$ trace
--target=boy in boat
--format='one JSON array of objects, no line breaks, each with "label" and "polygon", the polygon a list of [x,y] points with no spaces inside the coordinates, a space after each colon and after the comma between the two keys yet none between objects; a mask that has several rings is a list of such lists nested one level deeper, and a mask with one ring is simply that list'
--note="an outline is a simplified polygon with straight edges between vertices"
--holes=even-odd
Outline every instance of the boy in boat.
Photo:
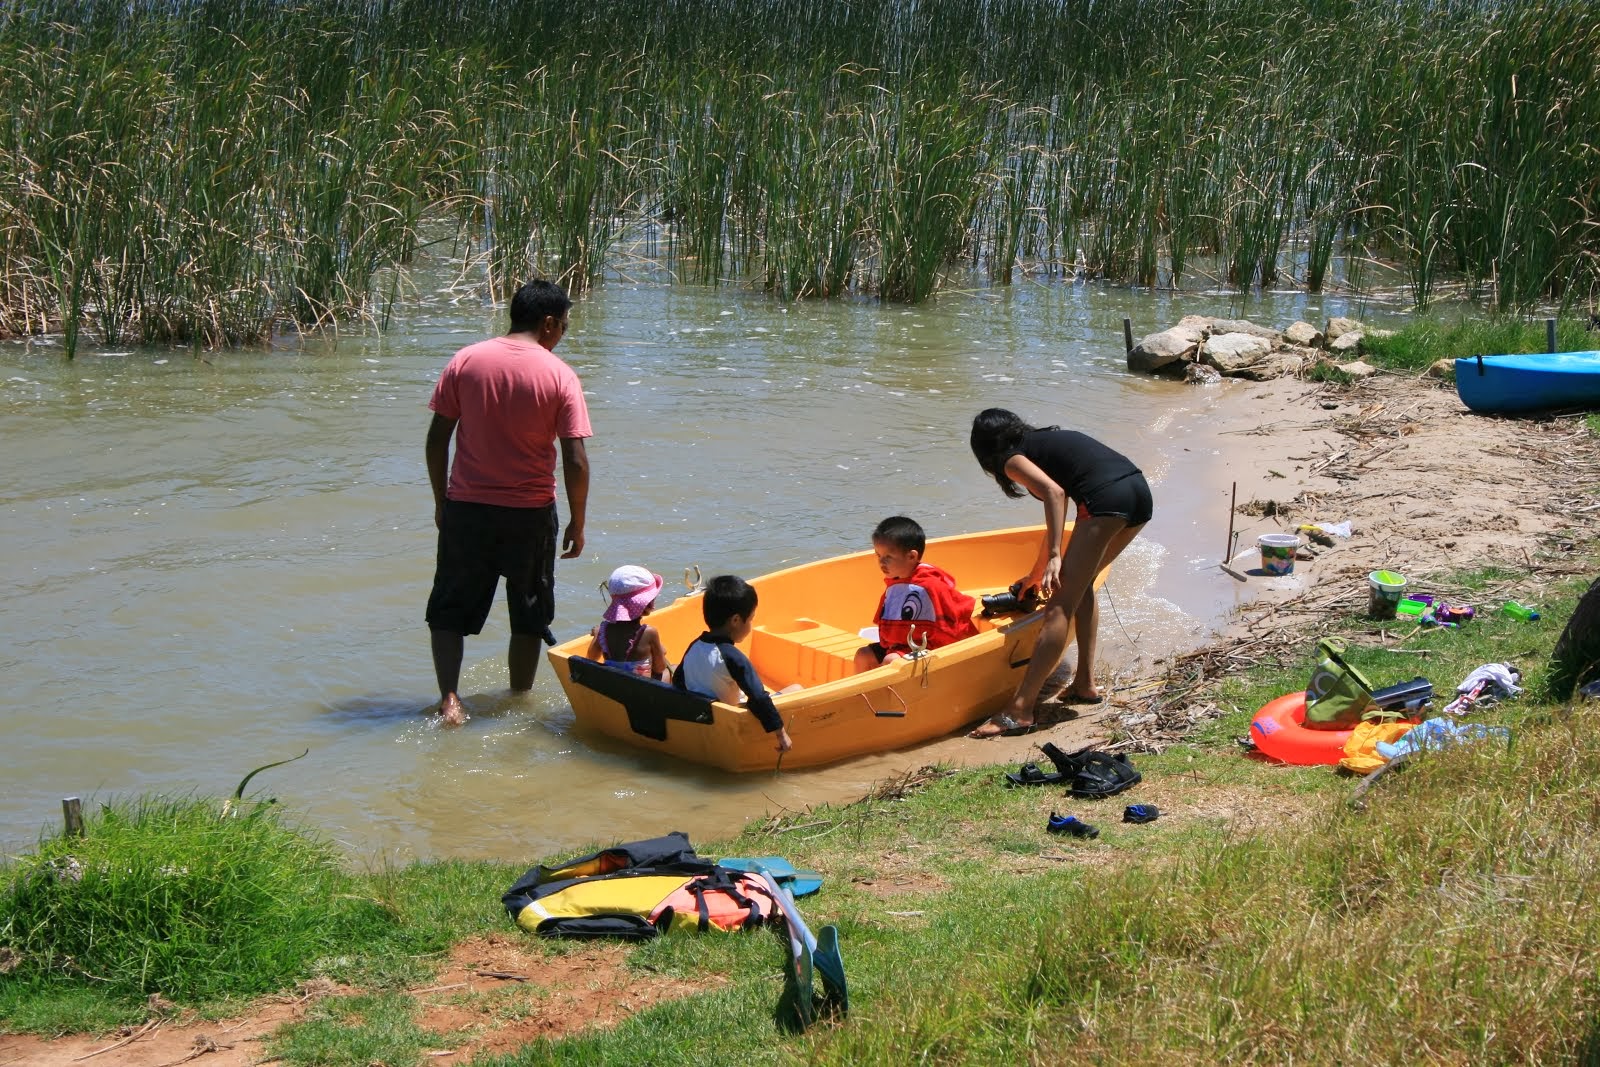
[{"label": "boy in boat", "polygon": [[[792,746],[781,717],[748,657],[734,646],[751,635],[758,598],[755,589],[738,576],[724,575],[710,579],[702,596],[702,609],[707,629],[685,650],[671,683],[679,689],[735,705],[745,702],[769,734],[776,733],[776,750],[782,754]],[[796,684],[781,691],[788,692],[801,688]]]},{"label": "boy in boat", "polygon": [[883,520],[872,533],[872,541],[886,586],[877,608],[878,640],[857,650],[854,669],[859,673],[910,656],[915,649],[936,649],[977,634],[978,630],[972,618],[976,600],[960,591],[953,576],[922,560],[927,541],[922,527],[910,517],[896,516]]}]

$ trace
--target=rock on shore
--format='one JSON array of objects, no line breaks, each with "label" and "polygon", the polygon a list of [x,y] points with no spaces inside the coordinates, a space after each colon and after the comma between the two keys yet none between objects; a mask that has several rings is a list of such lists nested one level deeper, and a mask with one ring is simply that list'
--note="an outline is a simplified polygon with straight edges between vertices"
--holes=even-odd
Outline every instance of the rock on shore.
[{"label": "rock on shore", "polygon": [[[1326,362],[1354,377],[1364,377],[1373,370],[1359,360],[1367,330],[1358,320],[1331,317],[1322,328],[1299,320],[1281,331],[1246,320],[1187,315],[1174,326],[1145,337],[1128,352],[1127,363],[1129,370],[1197,382],[1214,381],[1217,375],[1258,381],[1302,375],[1316,364]],[[1213,373],[1193,369],[1197,364],[1212,369]]]}]

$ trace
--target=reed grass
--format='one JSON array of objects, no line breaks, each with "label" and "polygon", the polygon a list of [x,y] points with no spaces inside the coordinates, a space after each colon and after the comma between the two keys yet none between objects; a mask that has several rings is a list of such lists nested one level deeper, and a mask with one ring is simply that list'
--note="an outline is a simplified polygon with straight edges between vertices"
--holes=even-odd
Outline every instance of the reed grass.
[{"label": "reed grass", "polygon": [[[1548,350],[1548,327],[1545,319],[1505,315],[1496,315],[1483,318],[1426,319],[1408,324],[1388,335],[1368,335],[1363,342],[1364,355],[1376,365],[1393,369],[1415,371],[1425,369],[1437,360],[1486,355],[1540,353]],[[1568,317],[1557,320],[1556,347],[1558,351],[1588,351],[1600,348],[1600,334],[1589,330],[1586,320]]]},{"label": "reed grass", "polygon": [[1119,283],[1184,285],[1202,267],[1232,286],[1353,284],[1338,266],[1363,254],[1397,260],[1419,305],[1459,283],[1505,311],[1552,301],[1579,308],[1600,299],[1599,25],[1584,0],[1341,2],[998,0],[845,5],[813,0],[604,0],[576,13],[552,4],[462,0],[443,10],[422,0],[205,3],[158,0],[21,0],[0,13],[0,331],[66,329],[69,340],[251,344],[284,329],[373,314],[382,280],[412,261],[421,225],[450,218],[479,250],[482,282],[499,295],[536,272],[584,289],[626,263],[618,243],[642,235],[665,251],[660,266],[685,281],[763,285],[783,299],[853,292],[920,301],[975,262],[999,285],[1023,271],[1091,273]]}]

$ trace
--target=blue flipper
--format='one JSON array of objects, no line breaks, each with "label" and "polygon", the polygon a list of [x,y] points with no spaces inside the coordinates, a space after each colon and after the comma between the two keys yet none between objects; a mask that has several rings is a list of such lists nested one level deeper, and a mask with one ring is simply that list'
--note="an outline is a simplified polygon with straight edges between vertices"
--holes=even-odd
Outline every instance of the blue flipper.
[{"label": "blue flipper", "polygon": [[839,948],[837,927],[831,925],[821,927],[813,954],[814,969],[822,975],[825,991],[830,999],[837,1001],[840,1013],[847,1015],[849,1010],[849,997],[842,955]]},{"label": "blue flipper", "polygon": [[820,890],[823,880],[822,875],[815,871],[804,869],[796,869],[793,880],[784,884],[795,898],[805,897],[813,894]]},{"label": "blue flipper", "polygon": [[[822,975],[826,999],[837,1006],[841,1013],[848,1012],[848,993],[842,957],[838,946],[837,929],[831,926],[823,928],[823,938],[819,939],[810,932],[788,892],[781,887],[770,871],[758,864],[756,871],[767,883],[787,922],[791,944],[799,959],[799,946],[804,948],[806,988],[810,987],[810,976],[813,968]],[[801,1011],[802,1019],[809,1024],[806,1014],[809,1006]]]},{"label": "blue flipper", "polygon": [[777,855],[748,858],[726,857],[716,861],[722,866],[730,869],[754,873],[761,867],[796,898],[808,896],[820,890],[823,880],[822,875],[816,871],[796,868],[786,859]]}]

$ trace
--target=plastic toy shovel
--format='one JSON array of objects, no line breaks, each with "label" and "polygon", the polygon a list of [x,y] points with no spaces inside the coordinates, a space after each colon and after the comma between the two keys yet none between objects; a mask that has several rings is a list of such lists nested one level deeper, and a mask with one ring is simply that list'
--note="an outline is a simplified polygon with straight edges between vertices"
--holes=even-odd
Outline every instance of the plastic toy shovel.
[{"label": "plastic toy shovel", "polygon": [[811,999],[813,994],[811,978],[813,969],[822,976],[826,1000],[837,1005],[840,1014],[847,1014],[849,1009],[848,992],[843,962],[839,947],[837,929],[830,925],[822,928],[820,937],[813,936],[805,924],[793,900],[766,868],[758,866],[756,872],[762,877],[785,916],[790,936],[791,948],[795,956],[800,1002],[797,1006],[803,1023],[808,1025],[812,1017]]}]

